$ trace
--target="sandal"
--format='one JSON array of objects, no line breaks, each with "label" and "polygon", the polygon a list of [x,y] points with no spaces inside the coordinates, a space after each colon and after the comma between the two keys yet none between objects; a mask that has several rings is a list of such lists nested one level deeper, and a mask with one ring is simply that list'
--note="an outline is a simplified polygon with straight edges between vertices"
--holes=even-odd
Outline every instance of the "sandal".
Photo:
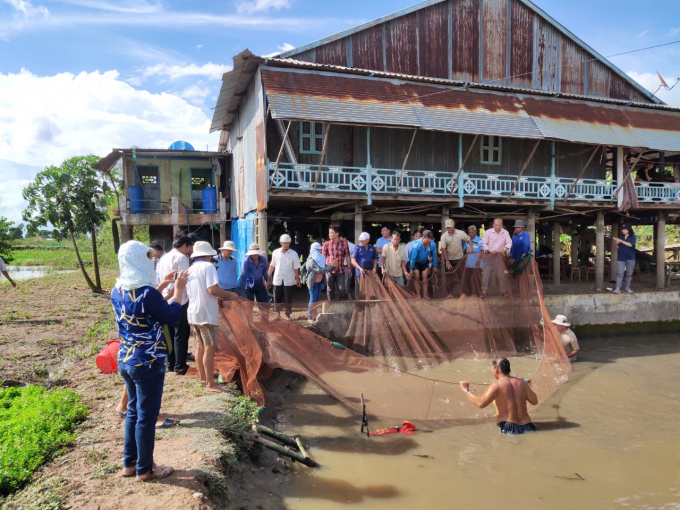
[{"label": "sandal", "polygon": [[137,481],[142,482],[146,482],[155,480],[165,478],[169,476],[174,472],[174,468],[170,466],[163,466],[157,465],[149,472],[137,477]]},{"label": "sandal", "polygon": [[178,419],[166,418],[163,423],[159,426],[160,425],[156,425],[156,429],[161,429],[170,428],[180,424],[180,420]]},{"label": "sandal", "polygon": [[116,411],[117,415],[118,414],[120,418],[125,419],[126,417],[126,413],[123,413]]}]

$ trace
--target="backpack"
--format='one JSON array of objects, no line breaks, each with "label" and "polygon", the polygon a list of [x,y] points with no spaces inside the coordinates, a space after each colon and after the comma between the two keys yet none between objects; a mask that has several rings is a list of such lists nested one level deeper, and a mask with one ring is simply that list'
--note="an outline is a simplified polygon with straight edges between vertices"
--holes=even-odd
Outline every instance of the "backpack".
[{"label": "backpack", "polygon": [[307,265],[305,262],[300,269],[299,277],[301,284],[306,286],[307,285],[309,273],[308,272]]}]

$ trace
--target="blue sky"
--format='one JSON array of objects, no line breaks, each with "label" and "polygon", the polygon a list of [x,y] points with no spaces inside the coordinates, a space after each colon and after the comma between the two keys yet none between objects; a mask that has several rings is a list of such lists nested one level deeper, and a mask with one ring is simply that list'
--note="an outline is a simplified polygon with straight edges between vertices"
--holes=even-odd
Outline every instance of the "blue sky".
[{"label": "blue sky", "polygon": [[[216,149],[217,137],[207,133],[209,119],[219,90],[221,76],[231,65],[231,57],[245,48],[257,54],[270,54],[291,46],[297,46],[412,5],[415,0],[347,0],[339,1],[281,0],[0,0],[0,215],[19,222],[23,205],[20,190],[41,169],[75,155],[90,153],[104,155],[114,146],[166,147],[175,139],[184,138],[198,147]],[[643,8],[638,0],[535,0],[536,4],[604,56],[654,45],[680,40],[680,0],[660,0]],[[613,58],[612,62],[650,89],[657,85],[656,70],[671,84],[680,76],[680,44]],[[680,107],[680,85],[671,93],[658,93],[666,102]]]}]

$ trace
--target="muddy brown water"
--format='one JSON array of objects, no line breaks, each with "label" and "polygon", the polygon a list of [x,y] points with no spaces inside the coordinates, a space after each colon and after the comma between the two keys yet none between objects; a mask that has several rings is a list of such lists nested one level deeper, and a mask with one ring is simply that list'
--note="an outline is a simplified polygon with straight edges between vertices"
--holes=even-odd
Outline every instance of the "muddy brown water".
[{"label": "muddy brown water", "polygon": [[[285,495],[286,507],[297,510],[334,510],[348,507],[378,509],[479,509],[502,508],[510,510],[544,509],[680,509],[680,334],[581,341],[583,353],[566,384],[532,415],[540,432],[511,437],[501,435],[493,422],[418,421],[416,434],[366,438],[359,433],[359,418],[308,382],[300,379],[286,398],[280,414],[280,427],[287,432],[301,434],[311,446],[310,454],[324,467],[314,471],[297,465],[293,470]],[[479,380],[488,368],[488,360],[466,360],[469,370],[459,363],[449,377]],[[371,429],[398,424],[393,420],[372,420]],[[531,359],[522,362],[526,371],[531,371]]]}]

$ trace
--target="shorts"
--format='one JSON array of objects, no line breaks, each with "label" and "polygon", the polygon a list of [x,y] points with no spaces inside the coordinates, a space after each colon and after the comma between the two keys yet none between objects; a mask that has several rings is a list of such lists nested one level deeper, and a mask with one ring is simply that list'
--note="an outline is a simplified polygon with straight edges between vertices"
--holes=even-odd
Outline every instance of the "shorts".
[{"label": "shorts", "polygon": [[388,277],[400,287],[404,287],[405,285],[405,279],[404,275],[401,275],[397,277],[388,274]]},{"label": "shorts", "polygon": [[415,270],[422,272],[429,269],[430,265],[430,263],[429,262],[421,263],[416,262],[415,265]]},{"label": "shorts", "polygon": [[191,330],[197,341],[202,343],[205,347],[213,347],[217,348],[218,342],[218,325],[202,324],[191,324]]},{"label": "shorts", "polygon": [[497,424],[502,434],[513,435],[518,435],[527,432],[537,431],[533,423],[523,424],[525,425],[520,425],[513,423],[504,421]]}]

